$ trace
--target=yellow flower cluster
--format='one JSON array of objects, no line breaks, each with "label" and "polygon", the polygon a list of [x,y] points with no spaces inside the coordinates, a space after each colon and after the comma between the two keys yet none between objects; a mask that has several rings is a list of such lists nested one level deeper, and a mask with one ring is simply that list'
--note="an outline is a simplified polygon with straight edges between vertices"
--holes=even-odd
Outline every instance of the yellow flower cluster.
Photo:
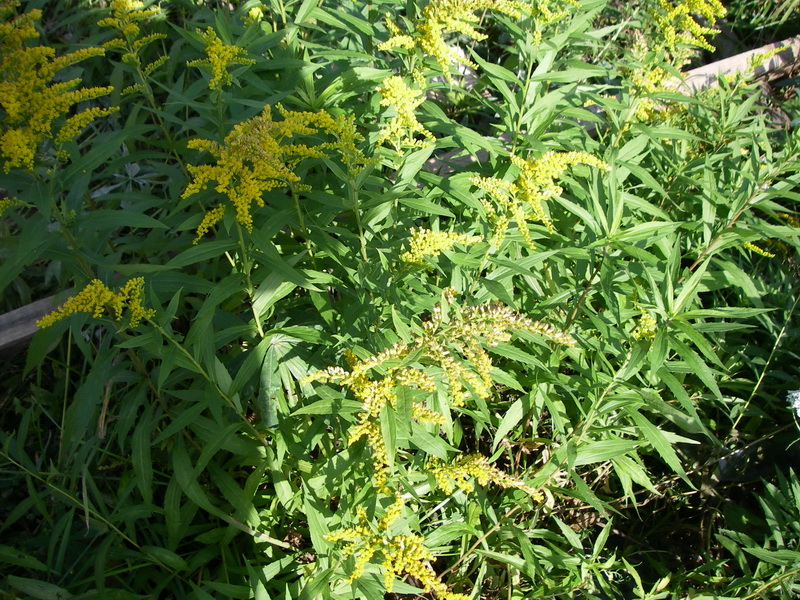
[{"label": "yellow flower cluster", "polygon": [[[140,56],[142,50],[153,41],[166,38],[166,34],[151,34],[142,36],[140,24],[144,21],[148,20],[161,14],[161,9],[157,6],[145,8],[143,2],[136,0],[113,0],[109,5],[113,15],[97,21],[99,26],[116,29],[121,37],[116,37],[104,43],[103,47],[108,50],[120,52],[124,63],[135,68],[141,68],[142,75],[148,76],[169,58],[165,55],[160,57],[142,68],[141,63]],[[123,90],[123,94],[142,89],[142,84],[138,83]]]},{"label": "yellow flower cluster", "polygon": [[[363,405],[357,423],[350,430],[348,443],[352,444],[363,437],[367,439],[371,452],[374,484],[380,491],[387,492],[389,458],[380,425],[380,413],[384,406],[396,404],[398,386],[413,386],[430,393],[436,391],[436,380],[430,372],[406,365],[403,361],[413,360],[438,366],[449,391],[453,408],[462,406],[473,394],[481,398],[490,397],[492,385],[492,361],[483,346],[493,346],[511,339],[511,330],[526,331],[543,336],[563,345],[574,345],[574,338],[548,324],[531,320],[515,313],[509,307],[499,304],[487,304],[460,309],[456,305],[451,306],[457,316],[446,324],[440,306],[436,305],[431,319],[422,324],[423,333],[408,343],[399,342],[390,348],[365,360],[359,360],[349,351],[344,354],[349,364],[349,370],[337,366],[324,369],[311,374],[305,381],[335,382],[349,389]],[[423,407],[413,411],[418,418],[440,424],[442,420],[432,411]],[[371,379],[369,372],[380,366],[382,375],[379,379]],[[447,303],[452,302],[452,295],[448,294]]]},{"label": "yellow flower cluster", "polygon": [[36,323],[39,328],[45,328],[70,315],[81,312],[90,313],[96,318],[101,317],[105,310],[109,309],[115,319],[120,320],[126,305],[129,310],[130,316],[128,327],[136,327],[141,321],[153,318],[155,314],[154,309],[145,309],[142,304],[144,279],[140,277],[129,280],[116,294],[99,280],[95,279],[76,295],[69,298],[59,308],[45,316]]},{"label": "yellow flower cluster", "polygon": [[598,158],[583,152],[548,152],[538,159],[528,160],[512,155],[510,160],[519,170],[516,180],[511,182],[496,178],[474,177],[470,179],[473,184],[487,192],[495,203],[482,199],[482,204],[493,227],[492,245],[498,246],[504,238],[510,219],[515,220],[527,244],[532,247],[533,243],[528,230],[528,221],[541,222],[552,233],[553,226],[543,204],[549,199],[560,196],[563,190],[555,181],[571,165],[584,164],[604,170],[608,170],[608,165]]},{"label": "yellow flower cluster", "polygon": [[[365,360],[360,360],[349,350],[344,353],[350,368],[349,372],[341,367],[331,367],[316,372],[309,376],[306,381],[335,382],[350,389],[354,396],[362,402],[362,408],[357,424],[351,428],[348,437],[348,444],[352,444],[365,436],[371,450],[371,460],[374,472],[373,481],[376,488],[388,493],[387,481],[389,460],[385,443],[380,429],[380,413],[385,405],[396,406],[396,389],[397,385],[414,386],[429,392],[435,392],[435,380],[428,374],[416,368],[401,366],[403,360],[410,352],[409,346],[403,343],[397,343],[393,347]],[[390,362],[396,365],[384,367],[386,373],[381,379],[373,380],[369,378],[369,371]],[[440,422],[433,411],[417,410],[416,414],[426,420]]]},{"label": "yellow flower cluster", "polygon": [[759,255],[763,256],[767,258],[775,258],[776,255],[750,242],[743,243],[743,247]]},{"label": "yellow flower cluster", "polygon": [[482,238],[453,232],[434,231],[423,228],[411,228],[412,234],[408,250],[400,255],[400,260],[413,265],[426,266],[425,257],[437,257],[441,252],[449,250],[456,244],[471,245],[479,242]]},{"label": "yellow flower cluster", "polygon": [[[112,0],[110,7],[112,11],[112,16],[99,20],[98,25],[102,27],[110,27],[118,30],[123,36],[129,40],[137,39],[141,31],[138,23],[160,14],[161,9],[155,5],[145,9],[144,3],[138,0]],[[105,47],[110,48],[118,47],[119,42],[114,40],[105,43]]]},{"label": "yellow flower cluster", "polygon": [[[415,112],[416,108],[425,100],[423,91],[409,87],[403,78],[399,76],[392,76],[383,81],[378,90],[382,97],[380,101],[381,106],[391,107],[395,113],[381,132],[377,142],[379,145],[390,139],[397,150],[404,146],[423,146],[434,141],[433,135],[416,119]],[[422,134],[424,141],[415,137],[416,133]]]},{"label": "yellow flower cluster", "polygon": [[[46,46],[27,46],[27,40],[39,39],[34,24],[41,16],[41,11],[34,10],[19,16],[14,15],[19,0],[0,0],[0,71],[3,75],[0,85],[0,106],[5,111],[0,138],[0,156],[5,160],[4,169],[8,173],[13,167],[33,171],[35,153],[40,143],[46,139],[55,139],[56,144],[62,144],[75,136],[94,119],[116,112],[117,108],[94,108],[74,116],[59,126],[54,124],[65,115],[78,103],[94,99],[112,92],[112,87],[97,87],[76,89],[81,79],[52,82],[60,70],[92,57],[104,55],[104,48],[85,48],[57,57],[54,49]],[[58,132],[54,137],[54,127]]]},{"label": "yellow flower cluster", "polygon": [[25,205],[26,204],[15,197],[11,198],[4,198],[0,199],[0,217],[8,210]]},{"label": "yellow flower cluster", "polygon": [[356,525],[325,535],[329,542],[348,542],[341,552],[345,557],[355,555],[355,565],[349,578],[351,582],[362,576],[365,567],[376,554],[382,557],[382,565],[384,572],[384,584],[387,593],[391,593],[396,579],[406,576],[410,576],[417,580],[424,591],[432,593],[441,600],[468,600],[469,596],[464,594],[452,593],[436,574],[430,565],[434,558],[433,554],[425,547],[423,538],[417,534],[393,535],[391,531],[392,526],[402,513],[403,503],[400,495],[395,495],[395,502],[388,507],[378,524],[377,533],[371,530],[364,507],[357,508]]},{"label": "yellow flower cluster", "polygon": [[503,488],[510,488],[519,489],[530,495],[533,499],[540,502],[545,498],[540,491],[528,485],[520,479],[511,476],[500,469],[491,465],[486,457],[478,454],[460,456],[453,462],[449,464],[444,464],[433,456],[428,461],[427,468],[434,477],[439,488],[446,494],[452,494],[455,486],[467,493],[474,491],[474,486],[469,479],[473,478],[482,486],[486,486],[491,482]]},{"label": "yellow flower cluster", "polygon": [[655,318],[651,312],[640,306],[638,306],[640,313],[639,322],[632,332],[633,337],[638,340],[651,339],[655,337],[657,330],[657,323]]},{"label": "yellow flower cluster", "polygon": [[[664,48],[674,56],[682,56],[681,46],[699,47],[711,51],[715,49],[704,36],[714,36],[717,32],[713,29],[716,19],[726,15],[726,9],[719,0],[678,0],[674,4],[667,0],[659,0],[658,7],[653,16],[658,31]],[[693,18],[692,14],[700,15],[710,26],[702,26]]]},{"label": "yellow flower cluster", "polygon": [[[181,197],[186,198],[207,188],[212,182],[216,182],[214,189],[219,193],[225,195],[236,210],[236,220],[250,232],[253,226],[251,210],[264,205],[263,192],[299,182],[299,178],[292,170],[302,158],[323,156],[325,150],[339,150],[344,162],[352,172],[356,170],[356,165],[364,165],[370,162],[354,145],[363,138],[355,130],[354,119],[345,117],[334,118],[326,112],[298,112],[288,111],[278,104],[277,109],[283,118],[274,122],[270,106],[266,106],[260,115],[238,124],[225,138],[223,143],[200,139],[190,141],[188,147],[206,151],[216,158],[216,165],[188,166],[193,179]],[[195,243],[223,218],[225,208],[220,206],[212,209],[207,213],[198,228]],[[333,135],[336,141],[319,143],[314,146],[297,143],[292,139],[296,136],[322,133]]]},{"label": "yellow flower cluster", "polygon": [[459,34],[477,41],[483,40],[487,37],[475,28],[481,19],[475,14],[480,10],[492,10],[520,20],[524,15],[533,13],[539,24],[545,24],[562,17],[565,11],[552,12],[545,2],[537,2],[535,9],[529,3],[516,0],[432,0],[423,9],[420,17],[416,23],[414,35],[404,34],[395,23],[387,20],[387,28],[392,36],[377,47],[382,51],[398,48],[410,50],[418,49],[424,56],[433,57],[448,81],[452,83],[451,66],[453,62],[474,68],[474,64],[445,41],[445,36],[451,34]]},{"label": "yellow flower cluster", "polygon": [[243,22],[247,25],[251,25],[259,22],[263,20],[264,16],[264,12],[262,6],[254,6],[249,9],[247,15],[243,18]]},{"label": "yellow flower cluster", "polygon": [[246,51],[238,47],[224,44],[212,27],[208,27],[205,32],[197,31],[205,43],[205,51],[208,58],[188,62],[186,66],[197,67],[209,67],[212,77],[209,83],[209,89],[219,91],[232,83],[232,76],[228,70],[231,65],[250,65],[255,64],[255,60],[246,58]]}]

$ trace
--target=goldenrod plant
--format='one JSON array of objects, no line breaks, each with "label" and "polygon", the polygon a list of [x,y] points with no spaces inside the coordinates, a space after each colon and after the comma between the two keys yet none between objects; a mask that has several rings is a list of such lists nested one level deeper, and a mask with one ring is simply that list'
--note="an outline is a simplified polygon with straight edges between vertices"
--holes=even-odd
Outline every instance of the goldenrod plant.
[{"label": "goldenrod plant", "polygon": [[[710,0],[527,0],[99,1],[4,1],[0,29],[0,314],[0,323],[36,312],[26,329],[37,329],[25,351],[4,352],[0,368],[0,595],[4,598],[514,599],[793,599],[799,596],[798,370],[798,137],[794,125],[777,122],[761,87],[741,77],[690,96],[666,84],[713,41],[722,6]],[[797,101],[782,108],[797,120]],[[0,353],[8,336],[0,325]]]}]

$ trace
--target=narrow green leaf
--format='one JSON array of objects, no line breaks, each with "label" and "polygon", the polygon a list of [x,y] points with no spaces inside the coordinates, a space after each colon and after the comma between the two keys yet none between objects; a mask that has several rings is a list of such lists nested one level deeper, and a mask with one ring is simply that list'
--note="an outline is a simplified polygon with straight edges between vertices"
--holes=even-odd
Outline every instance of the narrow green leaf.
[{"label": "narrow green leaf", "polygon": [[[265,427],[272,428],[278,424],[277,395],[280,391],[279,358],[279,351],[274,341],[278,339],[280,334],[271,337],[270,342],[265,354],[260,373],[260,384],[257,399],[257,407],[260,418]],[[281,351],[281,356],[285,353]]]},{"label": "narrow green leaf", "polygon": [[29,597],[41,600],[60,600],[74,597],[70,592],[54,584],[42,581],[11,575],[9,575],[4,581],[13,588],[24,593]]},{"label": "narrow green leaf", "polygon": [[693,488],[695,487],[688,478],[678,457],[674,449],[671,444],[659,429],[649,421],[646,417],[636,410],[626,410],[626,413],[630,416],[641,432],[642,438],[651,444],[656,451],[667,464],[680,477],[689,485]]},{"label": "narrow green leaf", "polygon": [[141,552],[157,564],[165,566],[174,571],[184,571],[189,569],[189,566],[183,558],[177,554],[165,548],[155,546],[145,545],[140,548]]},{"label": "narrow green leaf", "polygon": [[492,454],[496,450],[500,443],[504,440],[506,435],[517,426],[526,412],[530,409],[529,400],[529,396],[527,395],[518,399],[511,405],[501,421],[495,434],[492,449]]},{"label": "narrow green leaf", "polygon": [[580,446],[577,451],[575,459],[574,466],[579,466],[605,462],[611,459],[628,453],[641,446],[641,442],[637,440],[633,440],[615,439],[611,438],[600,441],[589,442]]},{"label": "narrow green leaf", "polygon": [[153,469],[151,455],[151,437],[154,429],[152,421],[152,406],[140,420],[134,432],[132,439],[132,467],[137,479],[137,486],[141,493],[145,506],[151,506],[153,502]]}]

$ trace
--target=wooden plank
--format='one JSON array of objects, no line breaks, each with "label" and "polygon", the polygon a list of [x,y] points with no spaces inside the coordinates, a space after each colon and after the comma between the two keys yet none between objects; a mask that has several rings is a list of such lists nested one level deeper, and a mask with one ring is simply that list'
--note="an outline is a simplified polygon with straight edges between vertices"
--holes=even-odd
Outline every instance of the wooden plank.
[{"label": "wooden plank", "polygon": [[35,322],[39,319],[53,310],[57,305],[56,296],[50,296],[4,314],[0,315],[0,354],[5,354],[21,350],[26,347],[37,328]]},{"label": "wooden plank", "polygon": [[[682,91],[695,92],[704,88],[717,85],[718,79],[723,76],[731,76],[738,73],[751,73],[756,77],[769,77],[781,74],[797,64],[800,59],[800,35],[770,44],[688,71],[683,81],[673,81],[667,84],[678,88]],[[767,59],[761,57],[779,48],[785,48]]]}]

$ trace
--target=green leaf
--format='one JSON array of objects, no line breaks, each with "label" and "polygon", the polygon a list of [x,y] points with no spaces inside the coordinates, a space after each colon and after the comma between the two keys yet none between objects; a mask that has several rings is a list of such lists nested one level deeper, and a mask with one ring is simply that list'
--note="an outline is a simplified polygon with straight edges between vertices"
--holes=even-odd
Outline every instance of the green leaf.
[{"label": "green leaf", "polygon": [[260,373],[260,384],[257,399],[257,407],[261,420],[265,427],[272,428],[278,424],[276,397],[280,390],[279,359],[285,352],[278,349],[277,344],[281,343],[280,334],[270,337],[270,342],[265,354]]},{"label": "green leaf", "polygon": [[386,451],[386,457],[389,471],[393,471],[397,445],[397,432],[398,428],[397,424],[398,414],[396,410],[389,404],[385,404],[382,408],[380,414],[380,423],[381,433]]},{"label": "green leaf", "polygon": [[800,565],[800,552],[785,549],[781,549],[772,551],[761,548],[750,548],[744,547],[743,550],[748,553],[763,561],[773,564],[786,567],[791,567],[796,565]]},{"label": "green leaf", "polygon": [[82,229],[91,230],[99,230],[120,228],[168,229],[168,226],[154,218],[147,215],[129,210],[112,210],[96,209],[83,215],[79,221]]},{"label": "green leaf", "polygon": [[598,441],[585,443],[578,448],[575,459],[574,466],[580,466],[590,464],[605,462],[614,458],[631,452],[641,446],[641,442],[637,440],[633,440],[615,439],[611,438]]},{"label": "green leaf", "polygon": [[49,567],[37,559],[18,549],[10,546],[0,545],[0,563],[2,563],[19,566],[28,569],[49,572]]},{"label": "green leaf", "polygon": [[671,467],[676,474],[694,489],[694,486],[688,478],[678,457],[671,444],[660,430],[647,419],[646,417],[636,410],[626,409],[626,413],[630,416],[641,432],[642,438],[651,444],[667,465]]},{"label": "green leaf", "polygon": [[8,575],[5,581],[9,585],[15,589],[28,595],[28,597],[43,600],[60,600],[74,597],[71,593],[57,585],[45,582],[13,575]]},{"label": "green leaf", "polygon": [[198,263],[206,263],[210,260],[219,256],[235,248],[236,242],[229,240],[217,240],[206,242],[202,240],[199,244],[188,249],[173,258],[164,265],[164,269],[174,269],[183,267]]},{"label": "green leaf", "polygon": [[180,488],[190,501],[207,512],[213,515],[224,519],[228,516],[211,503],[196,478],[195,470],[191,462],[182,437],[176,437],[174,443],[172,454],[172,463],[174,475]]},{"label": "green leaf", "polygon": [[711,369],[700,357],[695,351],[671,335],[671,344],[673,348],[677,353],[686,363],[692,373],[696,374],[718,399],[722,399],[722,395]]},{"label": "green leaf", "polygon": [[158,565],[162,565],[174,571],[184,571],[189,570],[189,566],[183,558],[177,554],[165,548],[154,546],[146,545],[139,548],[142,553]]},{"label": "green leaf", "polygon": [[137,486],[141,493],[145,505],[150,506],[153,502],[153,469],[151,455],[151,438],[154,429],[152,421],[152,406],[140,420],[134,432],[132,439],[131,459],[133,470],[137,480]]},{"label": "green leaf", "polygon": [[492,453],[494,453],[498,446],[504,440],[506,435],[517,426],[522,419],[525,413],[530,410],[530,397],[527,395],[518,399],[511,405],[501,421],[495,434],[492,446]]}]

